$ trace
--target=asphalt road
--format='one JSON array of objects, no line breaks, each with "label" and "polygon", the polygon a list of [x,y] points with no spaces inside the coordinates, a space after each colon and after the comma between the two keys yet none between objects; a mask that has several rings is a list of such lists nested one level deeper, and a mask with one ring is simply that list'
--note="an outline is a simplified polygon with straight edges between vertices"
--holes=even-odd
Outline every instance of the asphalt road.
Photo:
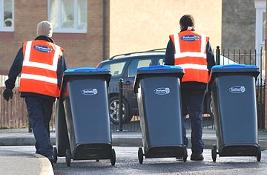
[{"label": "asphalt road", "polygon": [[[115,174],[119,174],[123,175],[127,174],[160,174],[164,175],[168,174],[183,175],[238,175],[245,175],[249,174],[258,175],[267,175],[267,151],[262,151],[262,157],[261,162],[257,162],[255,157],[217,157],[216,163],[213,162],[211,156],[211,150],[204,150],[204,156],[205,160],[202,162],[190,161],[188,157],[188,162],[178,161],[174,158],[163,158],[145,159],[142,165],[138,163],[137,153],[138,147],[114,147],[117,157],[115,167],[112,167],[109,160],[100,160],[100,162],[92,161],[72,161],[70,167],[66,167],[65,158],[59,158],[58,163],[54,167],[54,171],[55,175],[91,175],[96,174],[100,175]],[[189,156],[190,154],[190,150],[188,150]]]}]

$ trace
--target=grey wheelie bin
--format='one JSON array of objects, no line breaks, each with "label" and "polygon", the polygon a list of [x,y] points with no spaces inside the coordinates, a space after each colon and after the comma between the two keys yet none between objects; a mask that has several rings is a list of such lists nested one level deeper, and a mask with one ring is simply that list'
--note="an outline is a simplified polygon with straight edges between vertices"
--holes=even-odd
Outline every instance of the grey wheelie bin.
[{"label": "grey wheelie bin", "polygon": [[65,156],[67,165],[70,166],[71,160],[91,160],[110,159],[112,165],[115,165],[116,157],[115,151],[112,148],[112,140],[110,128],[110,121],[108,107],[108,103],[107,88],[110,77],[109,71],[101,68],[75,68],[73,69],[69,69],[64,72],[60,97],[57,107],[56,132],[57,149],[54,149],[54,155]]},{"label": "grey wheelie bin", "polygon": [[180,97],[180,79],[183,75],[183,69],[177,66],[169,66],[157,65],[159,66],[142,67],[137,70],[137,73],[134,86],[134,90],[137,95],[141,129],[144,152],[141,146],[138,151],[139,164],[143,164],[143,157],[150,158],[181,157],[185,162],[187,158],[187,149],[183,142],[181,106]]},{"label": "grey wheelie bin", "polygon": [[217,145],[214,145],[211,152],[213,161],[216,162],[217,153],[220,157],[232,156],[255,156],[259,162],[261,158],[261,151],[258,143],[257,122],[257,115],[256,96],[255,83],[259,72],[258,68],[254,65],[232,64],[234,65],[214,66],[211,71],[211,79],[209,85],[212,95],[212,100],[214,116],[217,141]]}]

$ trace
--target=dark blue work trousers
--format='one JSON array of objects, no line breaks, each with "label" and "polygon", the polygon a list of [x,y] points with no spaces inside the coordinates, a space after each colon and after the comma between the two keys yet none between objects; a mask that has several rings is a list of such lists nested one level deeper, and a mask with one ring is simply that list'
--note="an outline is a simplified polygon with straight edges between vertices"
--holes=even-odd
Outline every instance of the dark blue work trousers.
[{"label": "dark blue work trousers", "polygon": [[184,117],[183,128],[183,134],[184,144],[188,146],[188,140],[186,137],[186,130],[185,123],[186,115],[189,114],[189,118],[191,122],[191,142],[192,148],[191,146],[192,153],[197,154],[202,154],[204,145],[202,139],[202,122],[203,104],[203,100],[205,92],[204,90],[195,90],[195,91],[191,89],[183,89],[181,90],[182,98],[182,113]]},{"label": "dark blue work trousers", "polygon": [[38,154],[40,154],[50,159],[52,159],[53,155],[53,149],[50,140],[49,121],[50,123],[54,100],[52,99],[39,97],[31,96],[27,96],[26,95],[25,100],[27,107],[29,117],[29,121],[32,128],[33,132],[36,142],[35,146],[37,155]]}]

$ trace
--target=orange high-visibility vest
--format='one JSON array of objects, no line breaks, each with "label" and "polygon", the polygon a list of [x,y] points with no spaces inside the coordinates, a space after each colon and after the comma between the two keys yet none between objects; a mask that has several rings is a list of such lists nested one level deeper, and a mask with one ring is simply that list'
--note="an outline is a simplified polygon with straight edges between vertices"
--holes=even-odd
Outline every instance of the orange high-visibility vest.
[{"label": "orange high-visibility vest", "polygon": [[23,42],[23,53],[24,57],[21,74],[20,85],[19,92],[27,92],[40,94],[55,97],[59,97],[59,92],[57,76],[57,67],[59,58],[62,56],[62,48],[50,42],[42,40],[35,40],[31,41]]},{"label": "orange high-visibility vest", "polygon": [[207,65],[206,46],[209,38],[203,35],[199,35],[195,33],[190,30],[186,30],[188,31],[184,31],[177,34],[170,35],[170,38],[174,44],[175,50],[175,56],[174,54],[175,61],[175,65],[177,65],[183,68],[185,73],[182,79],[182,82],[187,82],[192,81],[197,82],[208,83],[208,78],[209,78]]}]

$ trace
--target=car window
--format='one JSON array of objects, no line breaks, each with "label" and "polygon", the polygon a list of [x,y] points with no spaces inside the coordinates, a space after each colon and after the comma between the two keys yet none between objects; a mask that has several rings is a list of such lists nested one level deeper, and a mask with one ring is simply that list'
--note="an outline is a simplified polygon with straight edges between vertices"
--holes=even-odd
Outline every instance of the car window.
[{"label": "car window", "polygon": [[137,72],[137,68],[142,67],[144,67],[152,65],[152,63],[151,59],[135,59],[133,60],[132,60],[128,68],[128,77],[133,77],[135,76]]},{"label": "car window", "polygon": [[101,67],[104,68],[110,71],[111,75],[113,76],[117,76],[122,74],[123,69],[126,62],[115,62],[117,63],[106,64]]}]

